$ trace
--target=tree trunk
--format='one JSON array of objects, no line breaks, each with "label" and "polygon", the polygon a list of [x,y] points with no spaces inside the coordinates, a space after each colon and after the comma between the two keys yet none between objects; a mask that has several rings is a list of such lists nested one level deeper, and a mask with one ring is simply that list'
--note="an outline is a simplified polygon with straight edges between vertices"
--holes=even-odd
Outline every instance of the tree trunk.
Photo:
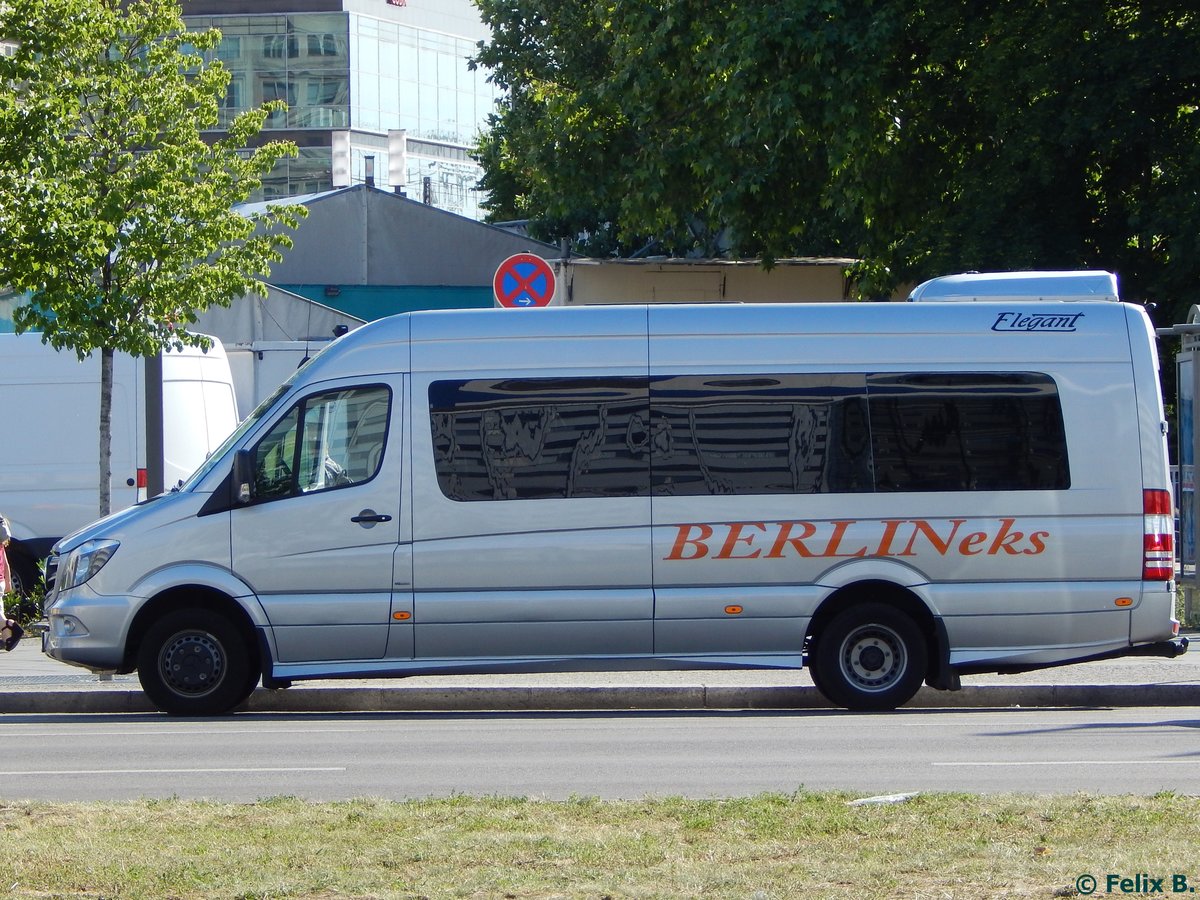
[{"label": "tree trunk", "polygon": [[101,353],[100,407],[99,426],[99,517],[107,516],[111,510],[111,452],[112,434],[111,421],[113,382],[114,352],[111,348],[102,348]]}]

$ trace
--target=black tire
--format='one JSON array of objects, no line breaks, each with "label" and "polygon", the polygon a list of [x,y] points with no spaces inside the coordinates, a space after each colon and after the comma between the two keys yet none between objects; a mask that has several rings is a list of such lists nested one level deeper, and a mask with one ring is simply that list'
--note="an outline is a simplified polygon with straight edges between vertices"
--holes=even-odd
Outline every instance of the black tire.
[{"label": "black tire", "polygon": [[11,547],[7,557],[12,579],[11,591],[21,597],[27,597],[37,583],[39,576],[37,565],[22,554],[12,552]]},{"label": "black tire", "polygon": [[807,648],[805,663],[809,676],[814,686],[822,696],[828,699],[828,695],[824,688],[822,681],[815,662],[817,654],[817,644],[815,640],[810,639]]},{"label": "black tire", "polygon": [[927,644],[922,632],[908,615],[893,607],[879,603],[869,602],[854,605],[837,614],[822,630],[816,644],[811,675],[816,686],[831,703],[854,711],[875,711],[892,710],[904,704],[916,694],[925,678],[927,667]]},{"label": "black tire", "polygon": [[149,627],[138,648],[137,671],[143,690],[158,709],[170,715],[183,716],[212,716],[224,714],[241,704],[253,690],[259,675],[259,665],[252,647],[245,634],[224,615],[207,609],[187,608],[168,613]]}]

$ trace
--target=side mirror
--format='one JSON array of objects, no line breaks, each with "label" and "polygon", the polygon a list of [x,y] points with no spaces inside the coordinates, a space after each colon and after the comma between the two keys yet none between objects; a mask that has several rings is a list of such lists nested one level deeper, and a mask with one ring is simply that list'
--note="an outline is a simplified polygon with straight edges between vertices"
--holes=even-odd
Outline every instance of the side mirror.
[{"label": "side mirror", "polygon": [[254,456],[253,451],[244,449],[236,452],[233,462],[233,468],[231,482],[232,504],[237,505],[245,505],[251,503],[254,468]]}]

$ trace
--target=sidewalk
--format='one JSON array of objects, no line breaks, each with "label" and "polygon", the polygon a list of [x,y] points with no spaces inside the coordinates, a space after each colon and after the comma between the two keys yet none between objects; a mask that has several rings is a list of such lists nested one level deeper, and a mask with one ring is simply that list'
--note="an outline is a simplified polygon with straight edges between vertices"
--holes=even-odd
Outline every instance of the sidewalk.
[{"label": "sidewalk", "polygon": [[[384,679],[299,682],[287,690],[257,690],[243,709],[256,712],[734,709],[792,709],[829,708],[805,671],[729,670],[464,676],[450,675]],[[1189,632],[1192,648],[1176,660],[1138,657],[1072,665],[1016,675],[965,676],[961,692],[942,692],[923,687],[908,708],[1018,707],[1200,706],[1200,633]],[[0,713],[129,713],[154,711],[141,691],[136,675],[116,676],[109,681],[42,656],[36,635],[30,635],[11,653],[0,652]]]}]

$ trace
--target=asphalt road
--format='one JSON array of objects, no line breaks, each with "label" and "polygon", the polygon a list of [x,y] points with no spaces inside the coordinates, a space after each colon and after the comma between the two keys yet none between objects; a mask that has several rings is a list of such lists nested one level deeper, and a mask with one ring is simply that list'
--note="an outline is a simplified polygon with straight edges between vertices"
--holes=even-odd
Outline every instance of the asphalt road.
[{"label": "asphalt road", "polygon": [[869,795],[929,791],[1143,794],[1164,790],[1200,795],[1200,707],[1092,709],[908,710],[878,716],[825,711],[556,712],[307,714],[248,714],[217,720],[181,720],[152,715],[7,715],[2,722],[6,776],[0,799],[107,800],[171,796],[246,801],[283,794],[324,801],[364,796],[404,799],[459,793],[513,795],[560,799],[574,795],[624,799],[651,796],[727,797],[800,789],[843,789]]}]

